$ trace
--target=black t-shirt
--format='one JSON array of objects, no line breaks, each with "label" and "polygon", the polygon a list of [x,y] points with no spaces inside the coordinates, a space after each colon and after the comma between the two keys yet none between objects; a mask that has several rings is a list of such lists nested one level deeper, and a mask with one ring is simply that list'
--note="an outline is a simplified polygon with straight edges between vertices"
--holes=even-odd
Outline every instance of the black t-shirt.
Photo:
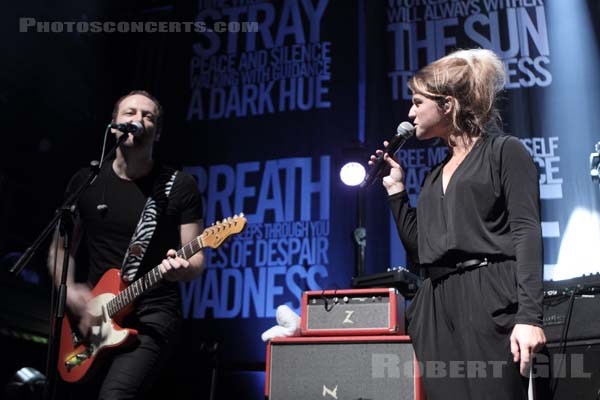
[{"label": "black t-shirt", "polygon": [[389,197],[400,236],[409,256],[420,264],[443,265],[450,255],[462,253],[464,260],[475,257],[469,255],[489,255],[516,257],[519,300],[519,320],[537,324],[541,323],[542,282],[543,258],[539,203],[539,187],[537,171],[532,159],[518,138],[510,136],[489,135],[481,137],[453,174],[444,193],[442,187],[442,170],[447,160],[433,168],[424,180],[416,209],[411,208],[405,191]]},{"label": "black t-shirt", "polygon": [[[88,255],[88,260],[77,260],[79,264],[86,263],[88,267],[87,281],[94,286],[107,270],[113,268],[120,269],[126,252],[148,197],[153,193],[155,181],[164,179],[165,175],[170,176],[175,170],[156,164],[148,175],[134,181],[120,179],[113,170],[111,161],[107,161],[102,168],[98,178],[80,197],[77,210],[81,223],[84,242]],[[159,264],[165,257],[168,249],[177,249],[181,247],[179,226],[202,219],[202,207],[196,182],[191,175],[182,172],[178,172],[169,196],[165,211],[159,221],[137,274],[136,279]],[[166,305],[180,306],[178,285],[164,281],[156,288],[150,290],[138,299],[143,303],[159,301]],[[77,172],[69,183],[67,194],[76,189],[86,178],[89,170],[85,168]],[[98,209],[98,204],[105,204],[108,208],[103,211]]]}]

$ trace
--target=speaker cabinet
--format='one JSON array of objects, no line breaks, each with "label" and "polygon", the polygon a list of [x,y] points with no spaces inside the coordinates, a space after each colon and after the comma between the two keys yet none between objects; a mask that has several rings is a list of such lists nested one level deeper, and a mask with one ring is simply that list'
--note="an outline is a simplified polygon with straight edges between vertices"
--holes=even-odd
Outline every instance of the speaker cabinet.
[{"label": "speaker cabinet", "polygon": [[[565,340],[570,341],[593,340],[600,337],[600,320],[598,316],[600,313],[600,295],[578,295],[574,299],[570,321]],[[544,331],[549,343],[556,342],[560,342],[563,330],[565,326],[570,301],[568,296],[558,297],[544,298]]]},{"label": "speaker cabinet", "polygon": [[549,344],[545,352],[536,356],[536,365],[533,371],[535,378],[535,400],[542,400],[548,399],[557,400],[600,400],[600,340],[592,340],[578,342],[568,342],[564,353],[559,352],[558,344]]},{"label": "speaker cabinet", "polygon": [[396,400],[410,400],[425,399],[418,368],[410,340],[408,336],[349,336],[347,337],[298,337],[273,339],[267,345],[265,395],[269,400],[344,399]]}]

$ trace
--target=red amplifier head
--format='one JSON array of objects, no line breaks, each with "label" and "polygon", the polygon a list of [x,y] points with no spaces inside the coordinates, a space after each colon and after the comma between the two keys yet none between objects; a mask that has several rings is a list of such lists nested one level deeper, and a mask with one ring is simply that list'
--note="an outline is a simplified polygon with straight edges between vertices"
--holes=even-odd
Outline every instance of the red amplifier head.
[{"label": "red amplifier head", "polygon": [[405,334],[404,312],[405,308],[405,299],[395,288],[378,288],[376,289],[359,289],[312,291],[303,292],[301,320],[301,329],[302,335],[311,336],[348,335],[368,335]]}]

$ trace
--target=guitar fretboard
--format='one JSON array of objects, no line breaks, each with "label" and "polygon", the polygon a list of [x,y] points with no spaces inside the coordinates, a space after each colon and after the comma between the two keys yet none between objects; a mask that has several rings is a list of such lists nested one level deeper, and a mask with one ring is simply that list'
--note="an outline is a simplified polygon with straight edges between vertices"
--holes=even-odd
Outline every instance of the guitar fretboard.
[{"label": "guitar fretboard", "polygon": [[204,247],[201,243],[200,236],[199,236],[177,251],[177,256],[182,258],[186,260],[194,255]]},{"label": "guitar fretboard", "polygon": [[[109,315],[111,318],[130,304],[147,290],[156,286],[163,278],[159,266],[155,267],[139,279],[134,282],[112,299],[105,304]],[[187,244],[177,251],[177,256],[187,260],[200,251],[203,247],[201,240],[201,236],[199,236]]]}]

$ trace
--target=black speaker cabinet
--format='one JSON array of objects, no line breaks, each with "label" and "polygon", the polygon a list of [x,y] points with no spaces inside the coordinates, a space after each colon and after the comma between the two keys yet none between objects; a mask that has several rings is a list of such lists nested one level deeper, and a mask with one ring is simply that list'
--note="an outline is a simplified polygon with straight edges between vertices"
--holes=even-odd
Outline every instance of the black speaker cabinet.
[{"label": "black speaker cabinet", "polygon": [[549,344],[545,352],[536,356],[536,364],[533,371],[535,378],[535,400],[570,400],[574,399],[581,400],[600,400],[600,340],[592,340],[578,342],[568,342],[564,353],[560,352],[557,344]]},{"label": "black speaker cabinet", "polygon": [[376,400],[413,400],[425,398],[412,346],[408,336],[350,336],[346,337],[305,337],[279,338],[271,340],[267,347],[265,396],[271,400],[326,400],[330,399],[347,400],[365,399]]},{"label": "black speaker cabinet", "polygon": [[[570,341],[592,340],[600,337],[600,318],[597,317],[600,313],[600,295],[578,295],[574,299],[570,321],[565,340]],[[544,299],[544,330],[548,343],[559,342],[566,322],[569,303],[569,296],[557,296]]]}]

